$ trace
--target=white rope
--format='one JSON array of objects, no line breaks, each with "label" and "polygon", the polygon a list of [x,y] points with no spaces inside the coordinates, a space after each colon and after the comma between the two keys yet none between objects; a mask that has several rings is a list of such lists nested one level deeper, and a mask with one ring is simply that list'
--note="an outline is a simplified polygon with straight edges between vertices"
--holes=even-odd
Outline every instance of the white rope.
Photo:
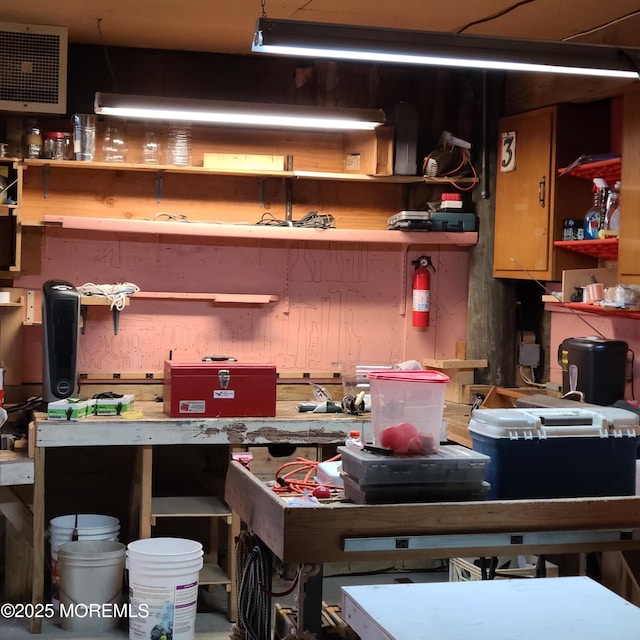
[{"label": "white rope", "polygon": [[132,283],[124,282],[126,283],[108,284],[102,284],[98,285],[93,283],[86,283],[76,288],[82,296],[98,296],[108,298],[111,302],[111,309],[121,310],[125,307],[127,297],[141,290],[138,286]]}]

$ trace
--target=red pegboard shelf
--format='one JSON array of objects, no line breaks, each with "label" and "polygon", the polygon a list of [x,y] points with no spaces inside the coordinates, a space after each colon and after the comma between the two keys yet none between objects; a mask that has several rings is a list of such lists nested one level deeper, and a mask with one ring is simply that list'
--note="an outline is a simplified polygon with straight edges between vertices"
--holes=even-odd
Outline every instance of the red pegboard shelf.
[{"label": "red pegboard shelf", "polygon": [[565,249],[588,255],[604,260],[618,260],[618,238],[608,238],[601,240],[586,240],[564,241],[555,241],[553,246]]},{"label": "red pegboard shelf", "polygon": [[597,315],[614,317],[620,317],[634,319],[640,319],[640,311],[634,310],[616,308],[584,303],[572,303],[559,303],[564,307],[572,309],[575,311]]},{"label": "red pegboard shelf", "polygon": [[559,176],[565,175],[587,179],[602,178],[612,187],[616,181],[621,180],[621,157],[616,157],[603,160],[576,165],[567,171],[566,169],[559,169]]}]

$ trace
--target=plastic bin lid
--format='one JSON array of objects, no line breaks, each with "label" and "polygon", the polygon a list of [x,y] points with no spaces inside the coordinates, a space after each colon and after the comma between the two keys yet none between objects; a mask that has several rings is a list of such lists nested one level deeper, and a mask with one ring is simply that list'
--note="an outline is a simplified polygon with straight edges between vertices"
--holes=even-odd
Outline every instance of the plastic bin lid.
[{"label": "plastic bin lid", "polygon": [[588,436],[594,437],[637,437],[640,433],[640,428],[637,415],[631,412],[611,407],[603,407],[596,410],[579,408],[510,408],[480,409],[473,411],[468,427],[471,433],[480,434],[490,438],[515,438]]},{"label": "plastic bin lid", "polygon": [[369,371],[367,375],[369,379],[396,381],[403,381],[423,383],[448,383],[450,380],[449,376],[437,370],[387,370],[385,371]]}]

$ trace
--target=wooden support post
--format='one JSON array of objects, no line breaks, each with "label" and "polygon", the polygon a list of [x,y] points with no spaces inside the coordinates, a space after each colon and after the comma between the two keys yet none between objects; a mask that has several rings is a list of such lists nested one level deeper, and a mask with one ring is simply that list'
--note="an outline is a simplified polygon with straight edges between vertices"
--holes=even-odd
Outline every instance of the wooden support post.
[{"label": "wooden support post", "polygon": [[152,489],[152,446],[144,446],[140,448],[139,455],[140,501],[139,524],[139,538],[151,538],[151,511]]}]

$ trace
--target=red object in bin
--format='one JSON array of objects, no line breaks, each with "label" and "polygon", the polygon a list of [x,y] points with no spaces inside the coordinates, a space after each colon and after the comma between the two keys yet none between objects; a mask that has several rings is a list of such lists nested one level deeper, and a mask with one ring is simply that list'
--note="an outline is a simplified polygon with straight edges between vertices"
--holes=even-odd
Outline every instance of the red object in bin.
[{"label": "red object in bin", "polygon": [[181,363],[165,360],[163,394],[163,412],[172,417],[272,417],[276,415],[276,386],[277,382],[275,365],[221,362]]}]

